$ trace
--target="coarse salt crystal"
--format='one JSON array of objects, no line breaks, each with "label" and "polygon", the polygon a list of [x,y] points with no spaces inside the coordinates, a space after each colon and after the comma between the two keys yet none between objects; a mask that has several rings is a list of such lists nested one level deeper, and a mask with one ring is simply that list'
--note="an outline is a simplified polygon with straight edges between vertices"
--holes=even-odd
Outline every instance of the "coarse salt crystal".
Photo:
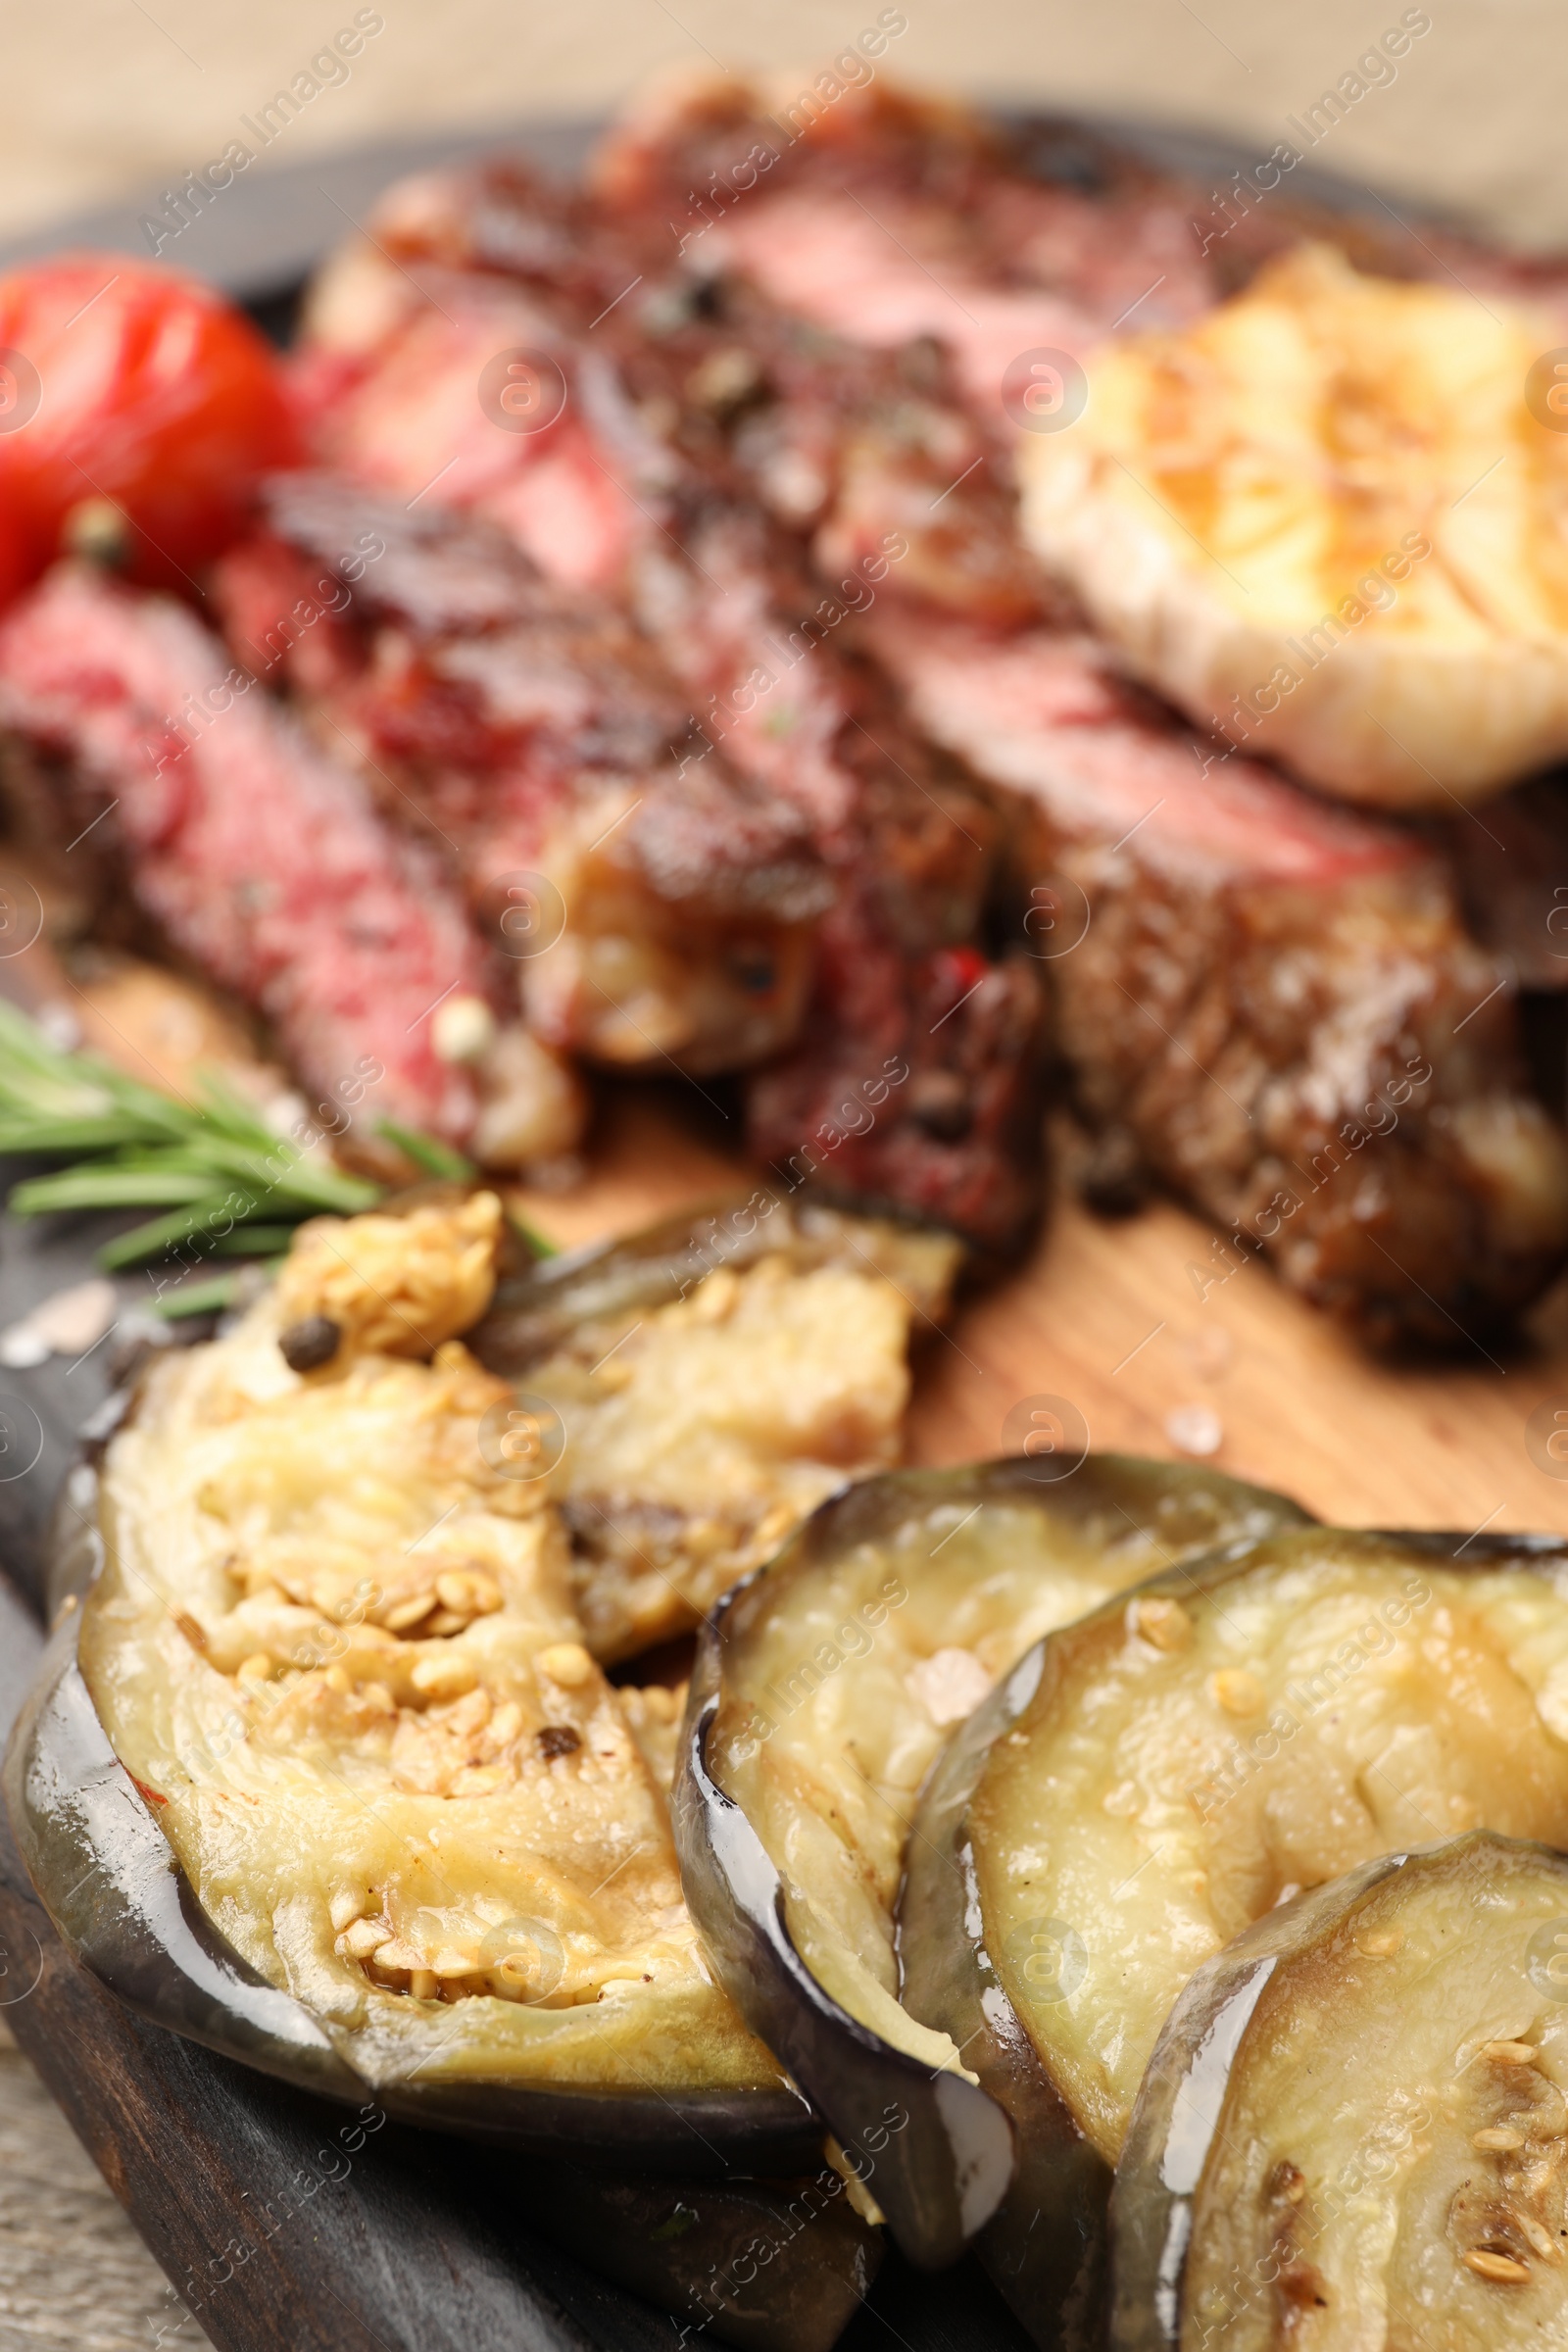
[{"label": "coarse salt crystal", "polygon": [[1217,1414],[1208,1405],[1197,1403],[1176,1408],[1166,1417],[1164,1428],[1167,1439],[1177,1450],[1195,1457],[1206,1457],[1218,1451],[1223,1440],[1223,1428]]}]

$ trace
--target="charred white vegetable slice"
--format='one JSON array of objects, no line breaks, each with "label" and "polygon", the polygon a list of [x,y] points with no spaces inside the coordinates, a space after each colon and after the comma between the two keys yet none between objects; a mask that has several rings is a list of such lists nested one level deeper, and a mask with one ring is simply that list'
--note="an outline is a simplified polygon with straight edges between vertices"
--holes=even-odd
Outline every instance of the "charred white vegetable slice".
[{"label": "charred white vegetable slice", "polygon": [[1192,1978],[1161,2034],[1133,2117],[1112,2198],[1113,2352],[1517,2352],[1568,2342],[1568,1860],[1547,1849],[1482,1833],[1370,1865],[1263,1919]]},{"label": "charred white vegetable slice", "polygon": [[955,1740],[932,1776],[917,1823],[901,1912],[906,2006],[967,2046],[966,2061],[1012,2113],[1020,2143],[1020,2173],[983,2250],[1000,2283],[1042,2342],[1085,2343],[1102,2268],[1104,2203],[1145,2066],[1170,2008],[1193,1971],[1278,1902],[1412,1841],[1487,1826],[1508,1836],[1568,1840],[1568,1552],[1555,1541],[1401,1537],[1309,1529],[1268,1537],[1241,1557],[1162,1578],[1044,1641]]},{"label": "charred white vegetable slice", "polygon": [[[69,1902],[60,1839],[154,1836],[113,1759],[130,1776],[228,1957],[220,2011],[235,1985],[234,1955],[272,1995],[234,2041],[339,2083],[344,2073],[483,2129],[562,2136],[548,2094],[577,2105],[576,2135],[703,2169],[717,2145],[757,2155],[788,2124],[799,2163],[812,2148],[804,2103],[711,1980],[682,1896],[665,1806],[616,1696],[581,1641],[564,1533],[545,1479],[513,1477],[484,1433],[514,1393],[446,1334],[482,1310],[492,1285],[497,1204],[483,1194],[466,1203],[307,1231],[278,1285],[229,1336],[156,1363],[98,1473],[104,1566],[82,1610],[78,1659],[40,1705],[16,1783],[45,1900]],[[213,1994],[213,1971],[186,1937],[172,2005]],[[337,1336],[310,1370],[289,1363],[314,1316]],[[76,1798],[59,1802],[58,1774],[75,1773]],[[173,1953],[179,1923],[171,1915],[160,1949]],[[90,1946],[93,1918],[72,1928]]]},{"label": "charred white vegetable slice", "polygon": [[807,1514],[850,1481],[891,1467],[899,1458],[911,1327],[928,1328],[943,1315],[962,1251],[954,1238],[764,1196],[541,1265],[503,1288],[475,1345],[483,1359],[553,1408],[565,1444],[557,1488],[572,1540],[575,1594],[590,1648],[608,1662],[691,1629],[738,1577],[766,1560]]},{"label": "charred white vegetable slice", "polygon": [[[1409,811],[1482,800],[1561,758],[1568,747],[1568,597],[1559,540],[1568,499],[1568,455],[1542,399],[1552,349],[1542,315],[1498,297],[1478,321],[1459,283],[1405,283],[1358,270],[1329,246],[1298,246],[1259,272],[1245,290],[1176,332],[1128,333],[1096,354],[1093,398],[1074,430],[1024,436],[1025,528],[1039,556],[1076,591],[1093,626],[1132,669],[1206,728],[1216,722],[1327,792]],[[1491,486],[1476,477],[1505,452]]]},{"label": "charred white vegetable slice", "polygon": [[893,1923],[908,1827],[921,1784],[950,1725],[966,1714],[1043,1631],[1071,1620],[1163,1564],[1303,1519],[1294,1504],[1206,1471],[1093,1456],[1065,1478],[1045,1461],[1011,1460],[956,1471],[901,1473],[857,1487],[813,1515],[779,1557],[723,1605],[700,1651],[674,1809],[687,1895],[726,1986],[844,2140],[877,2150],[873,2191],[911,2259],[934,2266],[956,2255],[1003,2196],[1012,2162],[1008,2131],[957,2040],[919,2023],[902,1997]]}]

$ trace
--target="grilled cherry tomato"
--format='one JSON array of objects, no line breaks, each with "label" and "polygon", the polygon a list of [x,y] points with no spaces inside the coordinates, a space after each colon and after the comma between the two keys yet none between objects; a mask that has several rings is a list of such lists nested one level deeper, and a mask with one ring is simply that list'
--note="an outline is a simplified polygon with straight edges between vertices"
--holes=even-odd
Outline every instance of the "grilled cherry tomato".
[{"label": "grilled cherry tomato", "polygon": [[148,584],[178,586],[236,534],[255,476],[297,458],[297,435],[278,362],[258,330],[220,294],[192,279],[117,254],[76,253],[0,276],[0,509],[7,544],[0,548],[0,592],[9,593],[74,545],[112,546],[131,577]]}]

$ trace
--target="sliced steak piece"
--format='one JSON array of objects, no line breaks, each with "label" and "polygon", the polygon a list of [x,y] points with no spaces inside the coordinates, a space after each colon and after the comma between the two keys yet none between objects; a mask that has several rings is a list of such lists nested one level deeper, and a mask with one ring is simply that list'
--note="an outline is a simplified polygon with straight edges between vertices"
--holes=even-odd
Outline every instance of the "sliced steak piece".
[{"label": "sliced steak piece", "polygon": [[1429,829],[1448,860],[1473,935],[1510,971],[1518,986],[1520,1018],[1533,1086],[1559,1120],[1568,1115],[1568,778],[1557,772],[1529,781],[1476,810],[1436,823]]},{"label": "sliced steak piece", "polygon": [[339,270],[329,265],[307,312],[317,329],[299,353],[296,380],[320,463],[421,507],[428,500],[489,515],[553,579],[574,587],[616,588],[633,546],[660,523],[681,473],[678,461],[626,398],[610,355],[587,339],[589,318],[505,279],[447,268],[412,249],[408,267],[374,248],[353,247]]},{"label": "sliced steak piece", "polygon": [[[955,765],[907,726],[876,671],[840,650],[853,612],[875,600],[863,579],[858,604],[817,592],[760,514],[714,501],[687,516],[679,552],[665,544],[647,548],[634,574],[634,610],[689,686],[702,732],[745,770],[797,801],[838,882],[838,896],[821,928],[816,985],[799,1047],[748,1082],[748,1132],[756,1156],[859,1200],[901,1207],[949,1223],[993,1254],[1016,1250],[1040,1213],[1045,1005],[1036,971],[1022,952],[996,962],[984,945],[998,881],[1003,833],[996,811]],[[699,775],[706,749],[687,768]]]},{"label": "sliced steak piece", "polygon": [[229,663],[221,644],[174,601],[119,587],[87,567],[60,567],[11,611],[0,629],[0,724],[31,754],[64,844],[91,824],[143,909],[176,952],[266,1017],[299,1079],[329,1105],[356,1102],[367,1132],[385,1116],[474,1150],[497,1139],[511,1113],[537,1112],[510,1130],[520,1159],[547,1156],[574,1143],[583,1109],[574,1081],[540,1054],[518,1055],[504,1030],[481,1068],[441,1058],[439,1009],[465,997],[494,1011],[501,1004],[499,964],[471,930],[461,902],[426,850],[389,832],[353,770],[323,755],[269,697]]},{"label": "sliced steak piece", "polygon": [[[351,754],[389,816],[418,824],[445,858],[495,948],[513,957],[530,1026],[556,1046],[623,1067],[674,1062],[699,1075],[752,1065],[789,1043],[798,1029],[809,982],[812,929],[833,889],[798,809],[715,758],[683,781],[677,769],[691,728],[688,702],[652,648],[604,598],[546,579],[501,529],[435,505],[409,509],[328,474],[278,477],[264,496],[267,534],[233,552],[220,569],[220,593],[234,649],[252,669],[274,667],[299,696],[319,737]],[[330,605],[320,624],[300,628],[288,615]]]},{"label": "sliced steak piece", "polygon": [[1220,758],[1118,679],[1092,639],[1038,631],[998,638],[888,610],[865,624],[917,722],[1023,807],[1019,869],[1032,932],[1054,986],[1060,1045],[1091,1121],[1131,1131],[1150,1170],[1230,1230],[1193,1278],[1201,1297],[1252,1249],[1265,1250],[1291,1285],[1384,1343],[1407,1336],[1442,1345],[1481,1335],[1539,1292],[1568,1249],[1568,1147],[1538,1104],[1522,1093],[1515,1003],[1508,975],[1465,934],[1446,864],[1414,836],[1327,807],[1241,757]]},{"label": "sliced steak piece", "polygon": [[1558,995],[1568,990],[1568,778],[1560,771],[1526,782],[1475,811],[1443,822],[1432,829],[1448,854],[1472,927],[1480,942],[1510,966],[1522,990]]},{"label": "sliced steak piece", "polygon": [[1358,268],[1394,277],[1458,279],[1475,291],[1563,297],[1563,258],[1513,256],[1426,220],[1413,226],[1385,208],[1381,217],[1298,195],[1293,174],[1304,158],[1287,139],[1223,189],[1150,162],[1074,122],[1000,122],[879,81],[828,92],[702,74],[637,99],[593,157],[591,178],[603,210],[640,229],[650,258],[661,245],[706,274],[738,268],[781,305],[849,339],[886,348],[927,335],[953,351],[967,397],[993,417],[1007,363],[1035,347],[1078,351],[1120,326],[1134,332],[1184,324],[1246,282],[1261,264],[1306,238],[1336,244]]}]

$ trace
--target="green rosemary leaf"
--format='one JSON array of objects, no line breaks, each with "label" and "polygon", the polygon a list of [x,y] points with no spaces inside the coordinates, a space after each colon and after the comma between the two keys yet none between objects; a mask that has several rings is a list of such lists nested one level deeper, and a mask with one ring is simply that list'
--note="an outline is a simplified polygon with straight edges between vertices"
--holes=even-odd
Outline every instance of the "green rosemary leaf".
[{"label": "green rosemary leaf", "polygon": [[200,1114],[217,1130],[238,1143],[265,1149],[281,1141],[256,1107],[218,1070],[205,1066],[196,1073]]},{"label": "green rosemary leaf", "polygon": [[162,1296],[151,1303],[150,1311],[155,1315],[169,1320],[223,1310],[233,1303],[237,1292],[239,1276],[231,1272],[184,1285],[179,1289]]},{"label": "green rosemary leaf", "polygon": [[212,1134],[193,1139],[191,1148],[213,1169],[234,1176],[261,1192],[276,1195],[274,1206],[284,1214],[297,1202],[296,1214],[318,1210],[352,1214],[374,1205],[382,1195],[381,1186],[310,1162],[291,1146],[273,1137],[261,1148],[247,1147]]},{"label": "green rosemary leaf", "polygon": [[211,1198],[214,1184],[211,1170],[189,1174],[171,1169],[142,1170],[102,1163],[80,1166],[24,1182],[14,1187],[8,1202],[13,1214],[24,1217],[64,1210],[107,1209],[130,1206],[172,1206]]},{"label": "green rosemary leaf", "polygon": [[269,1257],[281,1254],[289,1249],[298,1228],[292,1225],[247,1223],[237,1225],[230,1235],[211,1238],[208,1246],[213,1255]]},{"label": "green rosemary leaf", "polygon": [[272,1131],[258,1110],[217,1071],[201,1073],[199,1100],[187,1103],[158,1093],[90,1055],[59,1050],[20,1009],[0,998],[0,1156],[72,1155],[75,1163],[15,1187],[10,1205],[24,1217],[63,1209],[156,1206],[182,1211],[110,1243],[103,1263],[124,1263],[233,1218],[252,1218],[266,1206],[277,1233],[287,1221],[323,1211],[352,1215],[375,1205],[385,1188],[338,1169]]},{"label": "green rosemary leaf", "polygon": [[111,1110],[95,1115],[52,1115],[15,1110],[0,1101],[0,1157],[96,1152],[163,1140],[150,1137],[146,1123],[127,1113]]},{"label": "green rosemary leaf", "polygon": [[475,1167],[462,1154],[438,1139],[384,1118],[378,1124],[376,1132],[391,1143],[418,1167],[430,1175],[462,1182],[473,1182],[477,1173]]},{"label": "green rosemary leaf", "polygon": [[210,1238],[220,1240],[263,1204],[256,1197],[235,1193],[216,1195],[142,1225],[105,1244],[97,1252],[97,1262],[108,1271],[147,1260],[182,1242],[204,1243]]}]

